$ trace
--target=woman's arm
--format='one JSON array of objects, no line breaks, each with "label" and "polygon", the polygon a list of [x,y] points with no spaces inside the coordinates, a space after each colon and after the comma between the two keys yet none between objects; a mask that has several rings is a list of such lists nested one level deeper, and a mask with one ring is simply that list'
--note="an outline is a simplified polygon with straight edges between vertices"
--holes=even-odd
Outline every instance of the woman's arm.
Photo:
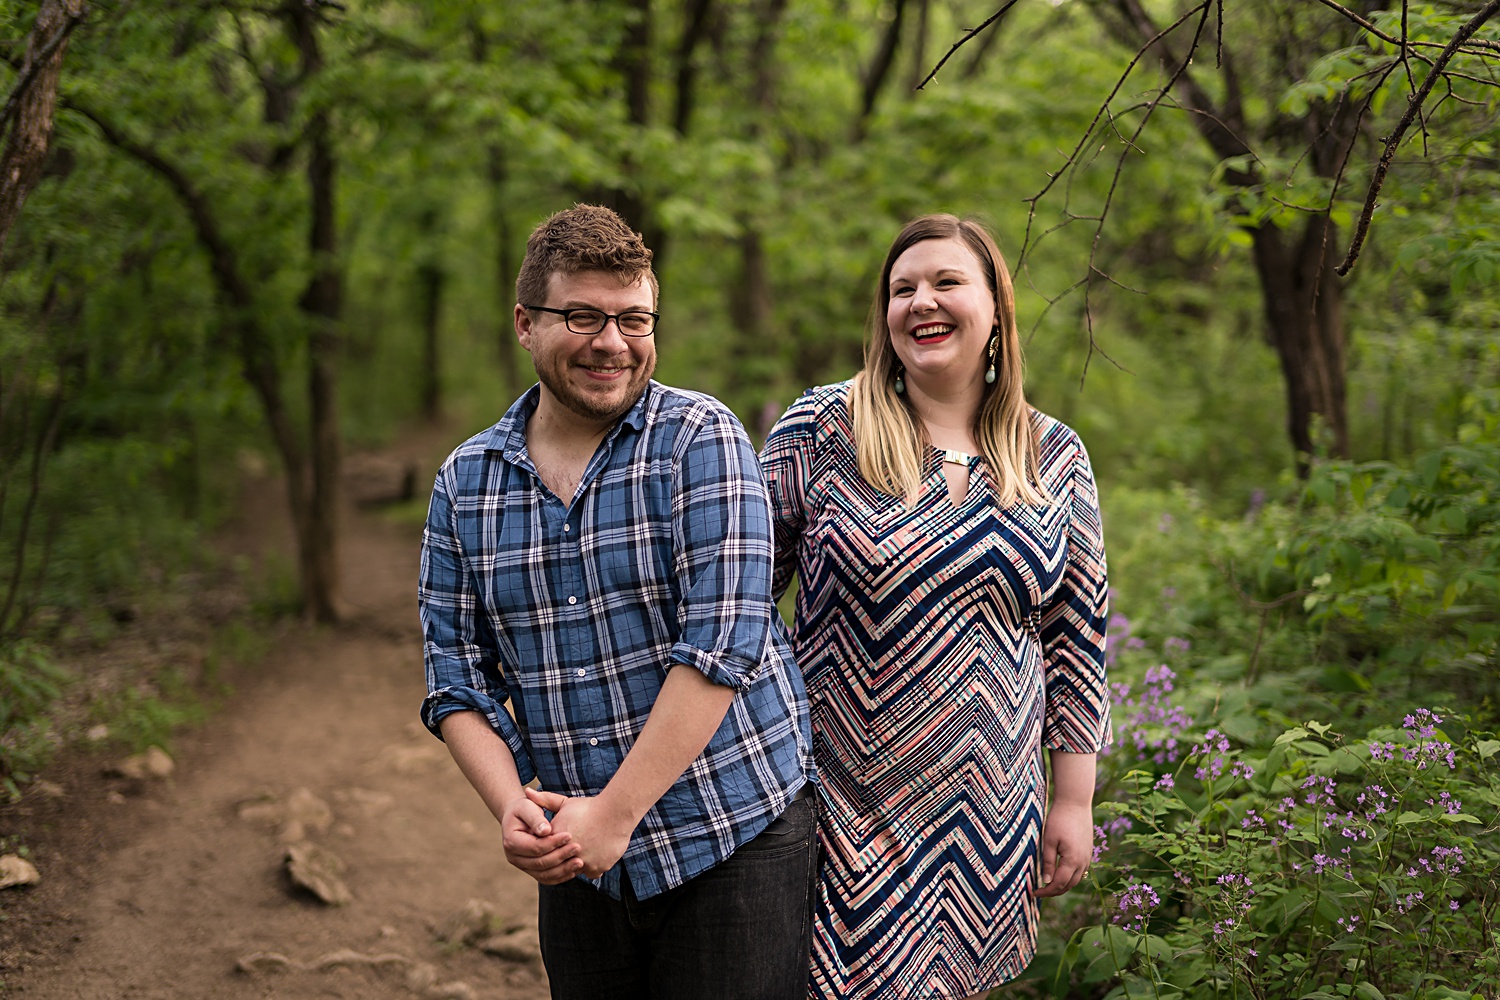
[{"label": "woman's arm", "polygon": [[1043,823],[1041,883],[1034,894],[1040,897],[1058,896],[1077,885],[1086,873],[1092,857],[1093,841],[1092,803],[1096,771],[1096,753],[1073,753],[1055,749],[1049,751],[1052,774],[1052,799]]}]

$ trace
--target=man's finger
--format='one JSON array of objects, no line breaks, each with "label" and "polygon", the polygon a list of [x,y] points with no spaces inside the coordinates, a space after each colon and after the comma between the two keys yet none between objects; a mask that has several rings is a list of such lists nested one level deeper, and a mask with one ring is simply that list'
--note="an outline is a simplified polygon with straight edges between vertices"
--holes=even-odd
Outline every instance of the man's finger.
[{"label": "man's finger", "polygon": [[527,797],[516,801],[511,810],[511,814],[525,829],[538,838],[543,838],[551,835],[552,831],[550,823],[539,805]]},{"label": "man's finger", "polygon": [[565,865],[576,860],[577,863],[570,866],[575,871],[583,865],[577,858],[581,849],[579,845],[572,843],[567,843],[541,855],[519,854],[511,860],[512,864],[529,872],[536,872]]},{"label": "man's finger", "polygon": [[569,881],[581,872],[582,862],[576,859],[572,859],[560,865],[538,872],[527,872],[539,883],[547,885],[556,885]]},{"label": "man's finger", "polygon": [[537,860],[564,848],[573,848],[572,853],[577,853],[577,845],[573,844],[571,833],[559,833],[540,838],[534,837],[522,832],[507,835],[502,839],[506,855]]},{"label": "man's finger", "polygon": [[528,798],[537,805],[554,813],[561,809],[569,798],[558,793],[528,787],[524,789]]},{"label": "man's finger", "polygon": [[543,856],[515,855],[507,851],[507,860],[514,866],[544,884],[556,884],[568,880],[582,871],[584,862],[577,855],[579,851],[578,845],[570,843]]}]

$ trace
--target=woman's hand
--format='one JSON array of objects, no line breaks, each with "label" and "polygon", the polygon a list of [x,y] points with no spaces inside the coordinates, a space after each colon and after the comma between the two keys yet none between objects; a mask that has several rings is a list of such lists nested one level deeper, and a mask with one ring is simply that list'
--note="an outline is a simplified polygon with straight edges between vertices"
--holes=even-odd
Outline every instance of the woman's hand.
[{"label": "woman's hand", "polygon": [[1054,802],[1044,821],[1042,837],[1042,864],[1041,885],[1034,891],[1037,897],[1059,896],[1077,885],[1086,873],[1092,856],[1093,828],[1091,806]]},{"label": "woman's hand", "polygon": [[1052,800],[1043,825],[1041,850],[1042,854],[1041,884],[1033,892],[1038,897],[1059,896],[1078,884],[1086,873],[1092,860],[1093,842],[1092,802],[1096,770],[1096,755],[1092,753],[1071,753],[1053,749],[1050,754],[1052,769]]}]

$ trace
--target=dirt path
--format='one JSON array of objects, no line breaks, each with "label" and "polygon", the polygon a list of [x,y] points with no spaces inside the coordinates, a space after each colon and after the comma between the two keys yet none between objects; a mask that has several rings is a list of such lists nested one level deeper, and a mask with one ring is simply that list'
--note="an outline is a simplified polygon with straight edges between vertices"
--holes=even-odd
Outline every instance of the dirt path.
[{"label": "dirt path", "polygon": [[[122,801],[75,803],[70,828],[33,848],[45,882],[31,891],[30,940],[11,944],[0,993],[38,1000],[142,998],[540,998],[547,991],[537,962],[496,957],[473,947],[440,943],[434,932],[472,899],[492,906],[500,924],[534,926],[535,885],[503,862],[496,826],[438,743],[414,721],[424,688],[414,598],[419,533],[372,515],[349,512],[343,549],[345,595],[355,608],[350,623],[334,629],[290,628],[207,726],[178,740],[176,774],[166,782],[147,783]],[[287,837],[296,835],[281,814],[295,792],[301,802],[319,799],[332,810],[331,824],[313,808],[302,828],[306,839],[343,860],[352,902],[332,908],[292,890],[282,866]],[[280,509],[273,492],[249,516],[274,519]],[[285,527],[268,522],[253,530],[285,541]],[[428,455],[418,482],[431,479]]]}]

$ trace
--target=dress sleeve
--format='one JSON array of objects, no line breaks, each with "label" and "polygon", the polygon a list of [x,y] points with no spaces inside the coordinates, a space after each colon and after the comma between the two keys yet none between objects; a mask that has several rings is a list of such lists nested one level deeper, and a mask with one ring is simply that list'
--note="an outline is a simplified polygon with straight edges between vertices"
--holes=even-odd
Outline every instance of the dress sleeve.
[{"label": "dress sleeve", "polygon": [[441,740],[440,721],[454,712],[470,710],[480,712],[510,749],[523,785],[536,774],[520,730],[504,706],[510,694],[500,668],[497,645],[459,542],[448,465],[437,476],[424,530],[418,586],[419,609],[424,638],[424,660],[428,692],[420,711],[424,725]]},{"label": "dress sleeve", "polygon": [[764,661],[775,609],[770,597],[772,549],[770,519],[764,484],[754,451],[741,425],[725,408],[707,408],[699,425],[686,428],[674,455],[673,518],[674,569],[682,586],[678,609],[679,636],[668,659],[697,668],[713,683],[745,691],[756,681]]},{"label": "dress sleeve", "polygon": [[761,457],[770,502],[775,544],[773,598],[779,601],[784,594],[796,569],[797,551],[806,522],[805,497],[815,443],[816,419],[809,390],[777,422],[768,435]]},{"label": "dress sleeve", "polygon": [[1048,748],[1079,753],[1098,752],[1112,740],[1109,692],[1105,671],[1104,638],[1107,619],[1107,568],[1096,485],[1087,454],[1081,443],[1076,441],[1062,500],[1069,506],[1067,557],[1061,586],[1041,610],[1040,633],[1045,669],[1046,708],[1043,741]]}]

